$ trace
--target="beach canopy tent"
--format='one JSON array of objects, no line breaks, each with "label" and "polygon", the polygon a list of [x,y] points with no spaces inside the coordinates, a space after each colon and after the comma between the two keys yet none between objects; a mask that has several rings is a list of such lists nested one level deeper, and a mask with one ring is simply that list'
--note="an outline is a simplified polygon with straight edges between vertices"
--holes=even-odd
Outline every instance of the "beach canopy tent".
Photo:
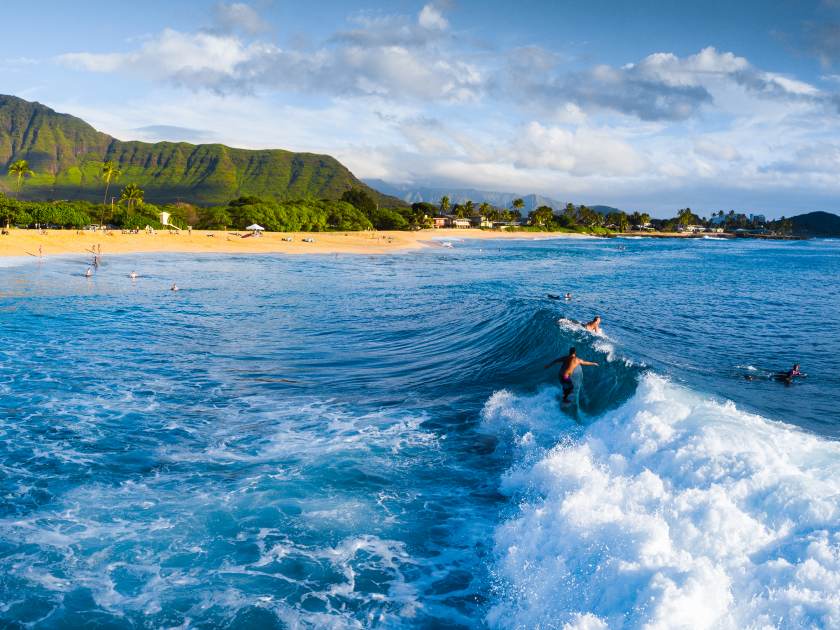
[{"label": "beach canopy tent", "polygon": [[266,229],[256,224],[252,224],[245,229],[247,230],[256,232],[259,231],[263,231]]}]

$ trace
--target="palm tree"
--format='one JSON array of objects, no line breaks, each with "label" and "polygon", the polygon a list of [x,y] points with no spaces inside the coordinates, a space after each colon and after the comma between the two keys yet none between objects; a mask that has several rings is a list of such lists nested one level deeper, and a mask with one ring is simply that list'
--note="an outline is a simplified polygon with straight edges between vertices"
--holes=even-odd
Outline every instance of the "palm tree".
[{"label": "palm tree", "polygon": [[103,205],[107,204],[107,200],[108,192],[111,181],[119,178],[122,173],[113,162],[109,161],[103,163],[101,170],[102,177],[106,183],[105,193],[103,199]]},{"label": "palm tree", "polygon": [[14,162],[9,166],[8,173],[11,175],[16,176],[17,180],[16,194],[16,198],[18,198],[20,193],[24,177],[35,175],[29,166],[28,162],[22,159]]},{"label": "palm tree", "polygon": [[444,195],[440,201],[440,210],[442,214],[446,214],[450,207],[450,201],[449,197]]},{"label": "palm tree", "polygon": [[490,204],[487,201],[483,202],[479,205],[479,210],[480,214],[486,218],[489,218],[489,212],[491,208]]},{"label": "palm tree", "polygon": [[473,201],[469,200],[467,200],[464,204],[464,211],[466,216],[469,217],[473,216],[474,210],[474,205]]},{"label": "palm tree", "polygon": [[139,188],[136,184],[130,182],[123,190],[120,197],[120,202],[125,201],[129,211],[131,211],[137,203],[142,203],[144,194],[143,190]]},{"label": "palm tree", "polygon": [[523,199],[519,198],[513,200],[512,205],[513,209],[516,210],[521,211],[525,204],[524,203]]}]

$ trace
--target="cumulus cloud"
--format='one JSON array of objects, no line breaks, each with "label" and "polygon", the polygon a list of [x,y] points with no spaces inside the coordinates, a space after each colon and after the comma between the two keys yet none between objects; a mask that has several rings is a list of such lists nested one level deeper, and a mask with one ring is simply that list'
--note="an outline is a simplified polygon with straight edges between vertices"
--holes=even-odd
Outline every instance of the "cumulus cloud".
[{"label": "cumulus cloud", "polygon": [[[248,92],[263,89],[323,93],[335,96],[379,96],[395,99],[416,98],[450,102],[462,102],[477,99],[484,79],[479,68],[431,45],[448,26],[439,11],[428,4],[413,21],[391,16],[376,18],[357,16],[354,21],[360,28],[336,34],[327,45],[314,50],[284,49],[273,44],[256,40],[249,42],[231,33],[209,32],[184,33],[169,28],[144,42],[138,50],[126,53],[69,53],[59,56],[58,61],[70,67],[105,73],[132,73],[194,89],[208,89],[219,93]],[[241,23],[250,13],[237,9],[236,16]],[[245,5],[223,5],[226,12]]]},{"label": "cumulus cloud", "polygon": [[395,15],[384,15],[365,13],[357,14],[351,18],[353,28],[336,32],[330,39],[335,42],[365,47],[402,46],[407,47],[424,47],[442,40],[449,25],[440,11],[431,5],[425,5],[417,16]]},{"label": "cumulus cloud", "polygon": [[269,25],[261,17],[254,8],[244,3],[237,2],[228,4],[220,2],[216,4],[214,9],[216,26],[223,32],[234,32],[239,31],[251,34],[256,34],[269,30]]},{"label": "cumulus cloud", "polygon": [[60,56],[59,61],[65,65],[94,72],[138,74],[152,79],[171,80],[177,83],[202,83],[208,88],[223,80],[235,76],[240,65],[270,52],[273,46],[261,44],[246,44],[234,36],[201,32],[195,33],[183,33],[166,28],[159,36],[146,40],[138,50],[127,53],[68,53]]},{"label": "cumulus cloud", "polygon": [[694,152],[703,157],[711,159],[730,162],[741,159],[740,154],[736,148],[730,144],[711,138],[700,138],[694,141]]},{"label": "cumulus cloud", "polygon": [[600,65],[582,71],[564,72],[559,66],[556,55],[535,48],[520,49],[509,59],[502,80],[497,83],[497,93],[513,93],[529,103],[542,103],[550,108],[558,102],[571,102],[585,110],[597,109],[617,112],[647,121],[682,121],[698,115],[704,107],[715,105],[715,93],[735,87],[748,91],[758,98],[808,102],[813,104],[835,106],[832,96],[824,94],[815,86],[777,73],[766,72],[752,66],[749,61],[730,52],[720,52],[711,46],[695,54],[683,57],[668,53],[654,53],[637,62],[619,67]]},{"label": "cumulus cloud", "polygon": [[515,167],[527,169],[550,169],[580,176],[598,175],[603,176],[632,176],[643,172],[647,166],[647,161],[629,144],[610,132],[582,127],[572,130],[556,127],[547,127],[537,122],[532,122],[525,127],[521,136],[515,144]]},{"label": "cumulus cloud", "polygon": [[437,30],[441,31],[447,29],[449,25],[441,11],[432,5],[425,5],[422,9],[419,15],[418,20],[420,26],[429,30]]},{"label": "cumulus cloud", "polygon": [[777,173],[792,174],[790,173],[828,175],[834,178],[840,167],[840,147],[837,143],[823,142],[818,142],[799,148],[790,158],[772,162],[763,167],[762,171],[768,173]]}]

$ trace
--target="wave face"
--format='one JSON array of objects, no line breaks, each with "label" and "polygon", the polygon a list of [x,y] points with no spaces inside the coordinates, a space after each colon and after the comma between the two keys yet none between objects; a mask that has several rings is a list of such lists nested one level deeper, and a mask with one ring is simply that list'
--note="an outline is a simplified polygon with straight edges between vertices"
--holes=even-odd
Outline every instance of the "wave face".
[{"label": "wave face", "polygon": [[[837,441],[839,431],[840,286],[837,244],[679,241],[573,239],[552,241],[462,242],[397,256],[108,256],[92,278],[83,277],[87,259],[48,257],[0,268],[0,627],[404,628],[829,628],[838,626]],[[571,347],[598,365],[580,372],[573,404],[560,406],[556,367],[543,367]],[[787,388],[768,376],[796,357],[809,377]],[[599,312],[605,333],[592,336],[579,325]],[[569,290],[573,300],[547,300]]]},{"label": "wave face", "polygon": [[488,622],[499,628],[772,628],[840,627],[840,445],[692,393],[656,375],[646,374],[633,398],[583,431],[570,427],[557,445],[542,450],[538,437],[545,428],[562,426],[551,397],[496,394],[486,404],[483,414],[485,426],[510,430],[520,462],[503,475],[502,490],[521,506],[515,516],[495,529],[500,600],[489,613]]}]

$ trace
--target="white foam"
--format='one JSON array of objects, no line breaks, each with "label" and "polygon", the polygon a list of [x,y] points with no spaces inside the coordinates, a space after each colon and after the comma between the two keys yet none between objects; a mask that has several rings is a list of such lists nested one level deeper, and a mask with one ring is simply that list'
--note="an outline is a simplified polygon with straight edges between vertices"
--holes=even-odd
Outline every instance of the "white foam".
[{"label": "white foam", "polygon": [[[502,489],[520,504],[515,516],[498,527],[495,536],[500,598],[487,617],[491,626],[503,628],[701,628],[840,627],[840,445],[700,396],[653,375],[645,375],[632,399],[576,436],[517,465],[503,478]],[[529,425],[532,410],[555,404],[542,393],[529,397],[493,396],[484,410],[485,426],[503,426],[506,418],[516,419],[517,433],[538,432],[547,424],[547,410],[538,411]]]},{"label": "white foam", "polygon": [[604,331],[594,332],[587,329],[579,322],[565,318],[560,318],[557,322],[560,327],[570,332],[584,334],[593,337],[592,346],[595,350],[604,354],[609,362],[620,360],[628,367],[638,366],[645,367],[645,363],[637,363],[627,357],[619,356],[616,352],[615,341],[608,336]]}]

